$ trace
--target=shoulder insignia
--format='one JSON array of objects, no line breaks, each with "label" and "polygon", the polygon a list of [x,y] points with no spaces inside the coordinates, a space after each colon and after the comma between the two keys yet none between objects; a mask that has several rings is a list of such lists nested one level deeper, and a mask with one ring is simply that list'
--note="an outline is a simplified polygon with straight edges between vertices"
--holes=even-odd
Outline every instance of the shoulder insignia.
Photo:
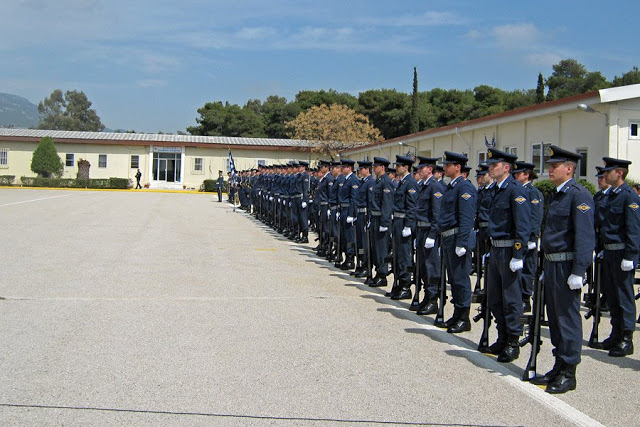
[{"label": "shoulder insignia", "polygon": [[635,202],[631,204],[630,203],[629,208],[630,208],[634,211],[636,211],[640,206],[636,203]]},{"label": "shoulder insignia", "polygon": [[303,180],[307,182],[310,180],[307,178],[306,178]]},{"label": "shoulder insignia", "polygon": [[392,192],[391,191],[390,189],[383,189],[383,192],[388,193]]},{"label": "shoulder insignia", "polygon": [[358,189],[359,188],[358,185],[353,185],[352,188],[354,189]]},{"label": "shoulder insignia", "polygon": [[369,187],[369,191],[373,191],[373,187]]},{"label": "shoulder insignia", "polygon": [[526,202],[526,198],[522,197],[524,196],[520,196],[516,198],[515,197],[514,201],[519,204],[524,204],[522,203]]},{"label": "shoulder insignia", "polygon": [[434,192],[434,196],[437,198],[440,198],[444,195],[440,192],[436,192],[435,194]]},{"label": "shoulder insignia", "polygon": [[522,246],[523,245],[519,242],[515,242],[514,247],[516,250],[520,250]]},{"label": "shoulder insignia", "polygon": [[344,184],[345,183],[339,183],[339,185],[341,188]]},{"label": "shoulder insignia", "polygon": [[413,194],[414,193],[417,191],[414,189],[409,189],[408,192]]},{"label": "shoulder insignia", "polygon": [[461,195],[461,198],[465,199],[463,200],[468,200],[472,197],[469,193],[465,193]]},{"label": "shoulder insignia", "polygon": [[591,209],[587,204],[584,203],[577,206],[578,211],[579,210],[583,213],[585,213]]},{"label": "shoulder insignia", "polygon": [[329,186],[333,186],[334,183],[333,182],[329,182],[328,184]]},{"label": "shoulder insignia", "polygon": [[535,205],[539,204],[540,202],[540,200],[538,199],[535,199],[531,200],[531,203]]}]

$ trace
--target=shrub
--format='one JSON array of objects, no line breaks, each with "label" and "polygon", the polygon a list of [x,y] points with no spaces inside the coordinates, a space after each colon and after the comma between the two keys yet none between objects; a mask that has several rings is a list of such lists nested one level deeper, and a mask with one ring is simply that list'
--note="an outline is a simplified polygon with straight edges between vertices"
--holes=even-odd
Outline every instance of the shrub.
[{"label": "shrub", "polygon": [[33,154],[31,165],[31,170],[39,175],[43,177],[60,176],[62,173],[64,166],[62,161],[59,157],[52,138],[50,137],[43,137]]},{"label": "shrub", "polygon": [[35,177],[21,177],[21,182],[23,186],[30,187],[70,188],[106,189],[124,189],[131,188],[132,184],[131,180],[124,178],[92,179],[51,178]]},{"label": "shrub", "polygon": [[7,186],[12,185],[15,178],[15,176],[13,175],[0,175],[0,185],[3,185]]},{"label": "shrub", "polygon": [[208,179],[203,181],[203,191],[206,192],[217,192],[217,184],[216,180],[215,180]]}]

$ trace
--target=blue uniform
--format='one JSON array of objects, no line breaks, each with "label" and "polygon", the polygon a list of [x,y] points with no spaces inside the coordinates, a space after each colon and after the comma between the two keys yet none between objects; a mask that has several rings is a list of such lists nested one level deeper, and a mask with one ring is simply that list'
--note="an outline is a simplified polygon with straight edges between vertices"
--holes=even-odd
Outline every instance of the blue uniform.
[{"label": "blue uniform", "polygon": [[342,234],[341,239],[342,252],[346,253],[348,257],[355,256],[355,230],[354,223],[348,223],[346,219],[350,217],[355,219],[357,217],[356,196],[359,189],[359,181],[357,177],[354,173],[350,173],[347,177],[343,177],[342,182],[339,182],[338,195],[338,201],[340,205],[340,212],[341,230]]},{"label": "blue uniform", "polygon": [[[413,240],[411,235],[415,235],[415,210],[417,198],[417,184],[409,172],[400,181],[394,193],[393,221],[392,237],[394,241],[396,254],[396,271],[393,273],[398,275],[398,283],[403,287],[408,287],[411,281],[412,263],[411,245]],[[403,229],[409,227],[413,232],[407,237],[402,236]]]},{"label": "blue uniform", "polygon": [[365,229],[368,215],[367,208],[369,203],[368,201],[370,190],[374,182],[374,178],[370,175],[365,178],[360,179],[359,188],[356,197],[357,220],[356,223],[356,236],[358,252],[358,257],[363,261],[367,259],[367,252],[369,249],[367,246],[366,235],[366,231]]},{"label": "blue uniform", "polygon": [[551,194],[545,222],[546,226],[541,238],[541,247],[545,254],[544,267],[544,294],[547,310],[552,344],[555,348],[555,356],[568,364],[577,365],[581,359],[582,333],[582,319],[580,313],[580,290],[571,290],[567,283],[569,275],[573,274],[583,277],[592,260],[595,244],[593,200],[590,193],[572,178],[563,185],[560,191]]},{"label": "blue uniform", "polygon": [[487,275],[488,297],[488,305],[495,319],[498,332],[498,340],[506,340],[507,336],[518,336],[522,334],[523,327],[519,320],[523,313],[521,279],[521,270],[513,272],[510,267],[510,261],[514,259],[523,261],[528,241],[531,233],[530,206],[527,190],[509,174],[502,183],[498,183],[490,190],[493,194],[489,216],[488,232],[492,243]]},{"label": "blue uniform", "polygon": [[538,256],[538,242],[542,225],[544,206],[544,196],[530,181],[523,186],[528,193],[528,201],[530,205],[531,217],[531,232],[527,243],[532,242],[536,243],[536,248],[527,250],[524,261],[524,267],[521,276],[523,299],[526,299],[532,296],[536,271],[536,264]]},{"label": "blue uniform", "polygon": [[[473,231],[474,218],[476,210],[476,189],[470,182],[459,176],[447,185],[442,202],[441,216],[438,220],[438,226],[440,230],[442,242],[442,252],[445,258],[445,262],[448,278],[451,283],[453,303],[456,308],[469,308],[471,303],[471,285],[469,276],[471,271],[471,256],[472,244],[471,235]],[[466,248],[466,254],[460,257],[455,252],[456,247]]]},{"label": "blue uniform", "polygon": [[[335,177],[335,178],[331,186],[329,202],[331,211],[330,219],[332,226],[332,230],[333,240],[336,245],[339,239],[338,232],[339,232],[338,219],[336,218],[336,214],[340,214],[340,208],[338,196],[339,188],[344,185],[344,175],[340,174]],[[339,254],[342,248],[338,248],[338,252]]]},{"label": "blue uniform", "polygon": [[[384,174],[380,177],[378,177],[370,188],[369,207],[373,240],[373,262],[375,266],[377,275],[388,276],[388,264],[386,260],[389,254],[389,231],[391,227],[391,217],[393,210],[394,186],[391,180],[387,174]],[[387,228],[387,231],[380,232],[380,227]]]},{"label": "blue uniform", "polygon": [[616,331],[635,331],[636,310],[633,285],[635,269],[626,272],[621,269],[622,260],[633,261],[636,267],[640,250],[640,198],[626,182],[616,188],[611,188],[608,193],[607,202],[603,210],[603,217],[600,229],[600,237],[604,250],[604,254],[602,266],[603,288],[610,309],[612,329]]},{"label": "blue uniform", "polygon": [[330,229],[330,218],[328,218],[327,213],[329,209],[329,193],[330,189],[333,185],[333,177],[328,171],[319,181],[315,196],[314,204],[318,207],[318,215],[319,225],[323,235],[322,240],[323,244],[329,243]]},{"label": "blue uniform", "polygon": [[[438,220],[441,210],[441,205],[444,195],[445,190],[443,185],[433,177],[429,177],[426,181],[420,184],[417,198],[416,217],[417,234],[416,251],[416,260],[419,264],[419,271],[426,299],[431,300],[437,298],[437,287],[440,277],[440,256],[438,250],[440,239],[439,235]],[[424,245],[427,238],[433,239],[435,243],[434,247],[430,249],[426,249]]]}]

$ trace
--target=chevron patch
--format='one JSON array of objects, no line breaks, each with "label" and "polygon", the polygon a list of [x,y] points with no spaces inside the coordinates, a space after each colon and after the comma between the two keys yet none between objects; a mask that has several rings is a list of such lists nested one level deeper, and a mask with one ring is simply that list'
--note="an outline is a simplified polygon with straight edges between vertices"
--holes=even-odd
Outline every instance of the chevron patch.
[{"label": "chevron patch", "polygon": [[519,204],[524,204],[522,203],[526,202],[526,198],[522,197],[524,196],[520,196],[516,198],[515,197],[514,201]]},{"label": "chevron patch", "polygon": [[538,199],[534,199],[530,202],[535,205],[536,205],[540,203],[540,200]]},{"label": "chevron patch", "polygon": [[585,213],[591,209],[587,204],[583,203],[583,204],[577,206],[577,209],[581,211],[583,213]]},{"label": "chevron patch", "polygon": [[461,198],[465,199],[463,200],[468,200],[472,197],[469,193],[465,193],[461,195]]},{"label": "chevron patch", "polygon": [[434,196],[437,198],[440,198],[444,195],[440,192],[436,192],[435,194],[434,192]]},{"label": "chevron patch", "polygon": [[413,194],[414,193],[417,191],[413,189],[409,189],[408,192]]},{"label": "chevron patch", "polygon": [[634,211],[636,211],[640,206],[636,203],[635,202],[630,205],[629,204],[629,208],[630,208]]}]

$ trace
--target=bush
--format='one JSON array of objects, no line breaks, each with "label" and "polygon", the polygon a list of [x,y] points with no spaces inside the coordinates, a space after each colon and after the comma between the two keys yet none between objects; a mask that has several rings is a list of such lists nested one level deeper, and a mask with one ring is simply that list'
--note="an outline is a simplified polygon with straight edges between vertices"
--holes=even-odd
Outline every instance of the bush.
[{"label": "bush", "polygon": [[62,173],[64,166],[62,161],[59,157],[52,138],[50,137],[43,137],[32,155],[31,170],[39,175],[43,177],[60,176]]},{"label": "bush", "polygon": [[113,177],[109,178],[109,188],[116,189],[125,189],[130,188],[129,186],[130,180],[125,178],[120,178]]},{"label": "bush", "polygon": [[12,185],[15,178],[15,176],[13,175],[0,175],[0,185],[3,185],[7,186]]},{"label": "bush", "polygon": [[50,178],[33,177],[21,177],[21,182],[23,186],[30,187],[68,188],[108,189],[126,189],[132,187],[132,182],[125,178],[93,179]]},{"label": "bush", "polygon": [[576,181],[590,192],[592,196],[595,195],[598,190],[594,184],[585,179],[580,179]]},{"label": "bush", "polygon": [[215,180],[208,179],[203,181],[203,191],[206,192],[217,192],[217,181]]}]

